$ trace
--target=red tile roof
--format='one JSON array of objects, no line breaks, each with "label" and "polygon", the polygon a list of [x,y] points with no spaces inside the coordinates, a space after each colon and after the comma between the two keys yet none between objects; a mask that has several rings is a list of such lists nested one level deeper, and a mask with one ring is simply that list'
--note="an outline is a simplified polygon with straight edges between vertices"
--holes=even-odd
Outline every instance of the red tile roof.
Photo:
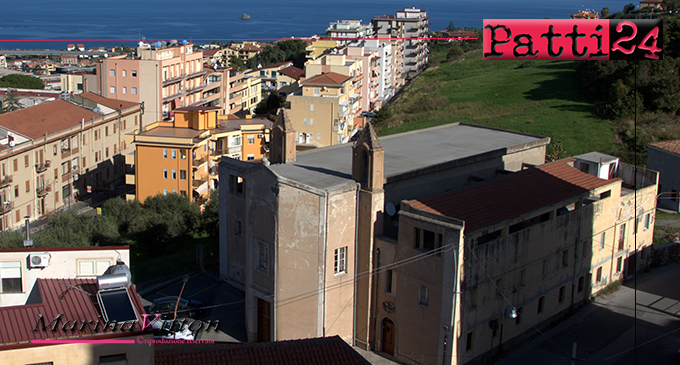
[{"label": "red tile roof", "polygon": [[661,142],[651,143],[650,146],[651,146],[671,152],[678,154],[680,154],[680,140],[671,140],[667,141],[663,141]]},{"label": "red tile roof", "polygon": [[328,73],[323,73],[307,79],[303,83],[306,85],[311,84],[334,85],[340,85],[353,77],[331,72],[326,72]]},{"label": "red tile roof", "polygon": [[458,219],[465,221],[465,233],[469,234],[506,221],[515,219],[535,211],[588,193],[596,189],[615,183],[621,179],[604,180],[582,172],[566,163],[575,159],[566,159],[522,171],[443,194],[420,200],[405,202],[418,209]]},{"label": "red tile roof", "polygon": [[96,94],[89,92],[86,92],[79,94],[83,97],[92,101],[110,108],[118,110],[121,106],[123,110],[137,106],[141,104],[139,103],[109,98],[106,98]]},{"label": "red tile roof", "polygon": [[204,50],[203,52],[203,56],[206,57],[211,57],[215,55],[217,53],[221,51],[220,49],[211,49],[207,50]]},{"label": "red tile roof", "polygon": [[264,69],[277,68],[283,65],[289,64],[293,64],[292,63],[291,61],[283,61],[285,62],[280,62],[273,64],[268,65],[261,68]]},{"label": "red tile roof", "polygon": [[0,115],[0,126],[23,135],[32,139],[38,139],[44,137],[46,132],[49,135],[55,133],[80,125],[82,118],[89,122],[92,118],[97,119],[100,115],[88,110],[62,100],[49,101],[35,106],[6,113]]},{"label": "red tile roof", "polygon": [[279,71],[279,73],[288,76],[297,80],[298,80],[302,77],[304,77],[304,70],[301,69],[294,66],[290,66]]},{"label": "red tile roof", "polygon": [[205,344],[185,344],[181,346],[170,344],[156,344],[154,350],[155,365],[210,365],[214,364],[247,365],[273,364],[280,365],[315,365],[319,364],[332,365],[366,365],[370,363],[338,336],[333,337],[318,338],[276,342],[249,344],[244,345],[223,343]]},{"label": "red tile roof", "polygon": [[[37,285],[42,303],[5,307],[0,308],[0,350],[8,346],[12,347],[29,344],[33,340],[38,340],[77,337],[97,335],[109,335],[119,333],[123,336],[131,336],[129,331],[118,331],[120,324],[115,331],[102,331],[104,321],[100,319],[101,312],[96,298],[97,288],[97,279],[37,279]],[[145,313],[142,304],[133,287],[130,287],[130,295],[136,308],[140,315]],[[94,332],[94,326],[87,325],[80,331],[81,320],[94,321],[98,319],[102,321],[98,331]],[[63,331],[62,327],[65,322],[77,320],[79,324],[75,331]],[[57,330],[53,332],[48,324],[59,314],[63,314]],[[39,314],[43,315],[47,331],[41,329],[33,331],[38,322]],[[58,281],[67,283],[92,294],[91,296],[62,284]],[[140,323],[136,323],[136,331],[142,330]]]}]

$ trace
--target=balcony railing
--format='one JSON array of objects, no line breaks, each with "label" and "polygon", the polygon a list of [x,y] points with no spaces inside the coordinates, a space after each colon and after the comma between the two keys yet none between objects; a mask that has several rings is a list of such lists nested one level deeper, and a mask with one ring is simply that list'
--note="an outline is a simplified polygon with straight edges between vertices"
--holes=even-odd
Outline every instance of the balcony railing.
[{"label": "balcony railing", "polygon": [[239,146],[228,147],[227,152],[227,154],[231,154],[240,153],[242,148],[240,144]]},{"label": "balcony railing", "polygon": [[193,159],[193,166],[196,167],[201,165],[206,162],[208,157],[207,156],[203,156],[198,158]]},{"label": "balcony railing", "polygon": [[38,197],[42,197],[46,196],[50,191],[51,193],[51,184],[50,186],[49,184],[44,186],[36,188],[36,193]]},{"label": "balcony railing", "polygon": [[194,178],[192,182],[192,186],[195,188],[199,188],[200,186],[204,184],[208,181],[210,177],[209,174],[206,174],[206,175],[196,178]]},{"label": "balcony railing", "polygon": [[12,201],[6,201],[1,203],[0,206],[0,215],[3,215],[10,212],[14,207],[14,202]]},{"label": "balcony railing", "polygon": [[0,188],[3,188],[9,186],[13,181],[13,176],[11,175],[6,175],[0,182]]},{"label": "balcony railing", "polygon": [[207,73],[207,71],[206,70],[202,70],[200,71],[196,71],[198,72],[191,73],[187,75],[187,78],[195,78],[195,77],[203,75]]},{"label": "balcony railing", "polygon": [[37,173],[41,173],[49,169],[51,165],[51,160],[47,160],[43,163],[41,163],[35,164],[36,170]]},{"label": "balcony railing", "polygon": [[204,85],[200,85],[195,87],[187,89],[187,93],[192,93],[203,90],[205,87]]},{"label": "balcony railing", "polygon": [[187,76],[185,75],[182,75],[170,78],[169,78],[163,81],[161,85],[166,86],[173,83],[178,82],[185,78]]}]

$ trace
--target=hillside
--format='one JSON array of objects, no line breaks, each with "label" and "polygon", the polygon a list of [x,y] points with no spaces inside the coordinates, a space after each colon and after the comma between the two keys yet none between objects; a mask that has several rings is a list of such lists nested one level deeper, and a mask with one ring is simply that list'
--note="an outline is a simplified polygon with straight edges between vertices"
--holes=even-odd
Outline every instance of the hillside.
[{"label": "hillside", "polygon": [[419,76],[397,100],[381,113],[376,124],[380,135],[386,135],[455,122],[469,123],[552,137],[553,143],[549,152],[554,152],[561,142],[563,147],[559,157],[595,151],[612,154],[624,152],[622,146],[616,143],[614,129],[610,122],[597,116],[594,105],[581,93],[573,61],[483,61],[479,50],[466,53],[464,59],[448,62],[446,55],[449,45],[434,46],[431,51],[431,66]]}]

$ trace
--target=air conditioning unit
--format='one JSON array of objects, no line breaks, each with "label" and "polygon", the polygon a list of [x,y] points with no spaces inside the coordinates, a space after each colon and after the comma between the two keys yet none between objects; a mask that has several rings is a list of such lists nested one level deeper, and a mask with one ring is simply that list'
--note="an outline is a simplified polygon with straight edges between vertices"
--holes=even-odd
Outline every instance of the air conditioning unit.
[{"label": "air conditioning unit", "polygon": [[30,254],[29,257],[29,266],[32,268],[43,268],[49,266],[50,254],[48,253],[37,253],[35,254]]},{"label": "air conditioning unit", "polygon": [[260,134],[259,133],[258,138],[264,138],[264,134]]}]

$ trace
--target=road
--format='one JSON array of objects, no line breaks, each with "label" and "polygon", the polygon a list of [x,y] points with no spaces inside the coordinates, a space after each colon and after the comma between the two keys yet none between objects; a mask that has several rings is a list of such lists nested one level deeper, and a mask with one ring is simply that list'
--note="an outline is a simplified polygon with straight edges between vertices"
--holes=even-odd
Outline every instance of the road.
[{"label": "road", "polygon": [[680,273],[680,263],[651,270],[626,283],[616,292],[606,297],[600,298],[557,326],[511,353],[496,363],[498,365],[560,365],[571,364],[572,343],[577,342],[576,363],[611,365],[656,364],[680,364],[680,287],[677,283]]}]

